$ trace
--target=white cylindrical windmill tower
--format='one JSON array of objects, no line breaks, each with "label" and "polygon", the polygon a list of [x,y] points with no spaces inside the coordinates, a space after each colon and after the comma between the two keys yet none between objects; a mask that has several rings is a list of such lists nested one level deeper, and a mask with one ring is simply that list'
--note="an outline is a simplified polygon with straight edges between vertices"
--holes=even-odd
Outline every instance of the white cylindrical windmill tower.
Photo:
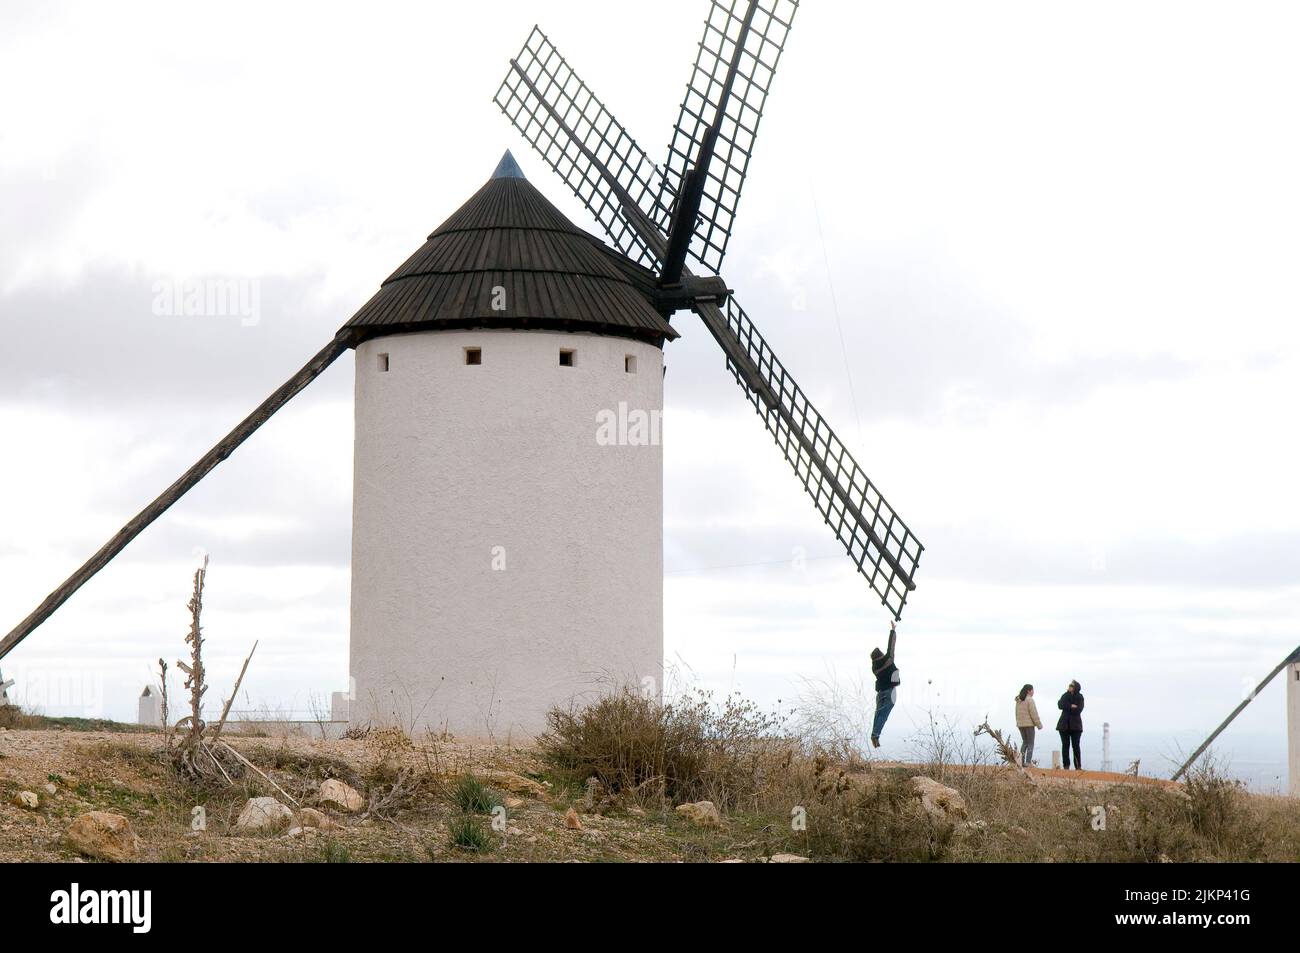
[{"label": "white cylindrical windmill tower", "polygon": [[1289,664],[1286,669],[1287,685],[1286,693],[1288,736],[1288,764],[1289,782],[1288,789],[1290,796],[1300,798],[1300,657],[1295,661]]},{"label": "white cylindrical windmill tower", "polygon": [[660,448],[664,341],[677,336],[648,298],[654,277],[572,224],[529,183],[508,152],[490,180],[434,233],[347,325],[364,338],[356,346],[355,455],[350,658],[352,722],[445,730],[461,736],[525,737],[543,729],[548,708],[584,702],[621,685],[659,692],[662,669],[662,453]]}]

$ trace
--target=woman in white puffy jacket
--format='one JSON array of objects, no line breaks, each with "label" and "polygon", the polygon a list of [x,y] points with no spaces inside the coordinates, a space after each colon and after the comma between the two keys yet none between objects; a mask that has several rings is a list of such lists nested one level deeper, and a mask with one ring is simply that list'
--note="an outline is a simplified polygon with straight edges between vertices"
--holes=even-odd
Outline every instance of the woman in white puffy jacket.
[{"label": "woman in white puffy jacket", "polygon": [[1036,730],[1043,728],[1033,697],[1035,688],[1030,684],[1025,684],[1016,698],[1016,723],[1022,739],[1022,764],[1026,766],[1031,765],[1034,750]]}]

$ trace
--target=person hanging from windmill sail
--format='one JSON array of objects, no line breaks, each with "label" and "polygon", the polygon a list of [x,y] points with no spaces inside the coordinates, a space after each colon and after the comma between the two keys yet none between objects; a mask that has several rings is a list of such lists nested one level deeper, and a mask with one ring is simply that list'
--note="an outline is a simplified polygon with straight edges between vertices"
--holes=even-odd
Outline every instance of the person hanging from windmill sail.
[{"label": "person hanging from windmill sail", "polygon": [[880,747],[880,736],[891,711],[896,704],[897,687],[900,683],[900,673],[895,663],[896,631],[895,624],[891,622],[887,650],[883,653],[878,646],[871,651],[872,671],[875,676],[876,704],[871,737],[873,747]]}]

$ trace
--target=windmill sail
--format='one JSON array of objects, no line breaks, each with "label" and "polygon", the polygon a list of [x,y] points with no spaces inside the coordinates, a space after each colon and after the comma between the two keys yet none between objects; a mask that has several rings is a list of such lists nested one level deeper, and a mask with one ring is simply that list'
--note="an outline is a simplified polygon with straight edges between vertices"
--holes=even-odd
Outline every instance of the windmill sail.
[{"label": "windmill sail", "polygon": [[690,255],[715,273],[725,256],[763,109],[798,6],[798,0],[713,0],[671,141],[664,176],[667,193],[659,204],[671,207],[717,126],[717,140],[704,149],[707,166],[698,211],[694,218]]},{"label": "windmill sail", "polygon": [[542,31],[535,26],[493,100],[604,228],[617,249],[647,267],[656,267],[662,255],[668,210],[658,204],[664,193],[661,171],[569,65]]},{"label": "windmill sail", "polygon": [[725,352],[728,366],[826,522],[857,567],[896,619],[901,617],[924,547],[883,497],[821,415],[808,400],[739,305],[729,298],[724,310],[713,304],[700,304],[694,308]]},{"label": "windmill sail", "polygon": [[[767,96],[798,5],[798,0],[713,0],[664,170],[657,168],[536,27],[498,92],[496,102],[537,151],[580,198],[624,255],[658,270],[661,287],[703,288],[682,262],[687,254],[714,271],[723,261]],[[894,618],[900,618],[924,549],[783,367],[743,310],[729,297],[721,308],[716,296],[689,293],[667,307],[693,307],[723,349],[728,365],[829,526]]]}]

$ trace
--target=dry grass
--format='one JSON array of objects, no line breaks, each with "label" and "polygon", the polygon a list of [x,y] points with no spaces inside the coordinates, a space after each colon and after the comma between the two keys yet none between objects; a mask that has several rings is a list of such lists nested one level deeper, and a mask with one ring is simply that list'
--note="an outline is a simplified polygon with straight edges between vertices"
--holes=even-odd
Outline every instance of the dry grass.
[{"label": "dry grass", "polygon": [[780,736],[781,721],[736,696],[729,696],[718,706],[707,693],[698,692],[676,702],[664,703],[624,689],[581,709],[553,709],[548,715],[548,730],[538,741],[543,757],[560,780],[576,787],[595,777],[611,795],[636,801],[657,800],[674,804],[708,799],[726,811],[753,802],[775,777],[788,769],[795,745]]},{"label": "dry grass", "polygon": [[[782,732],[779,723],[738,702],[718,709],[700,698],[687,705],[664,705],[624,692],[577,712],[555,712],[541,750],[553,769],[575,782],[591,776],[615,792],[642,792],[658,783],[658,794],[671,803],[708,798],[730,813],[729,824],[749,832],[762,832],[767,848],[804,852],[820,860],[873,861],[1138,862],[1187,861],[1300,861],[1300,802],[1251,795],[1207,759],[1183,784],[1085,782],[1041,776],[1036,780],[1014,765],[1018,752],[985,725],[975,731],[932,718],[914,739],[917,767],[872,767],[849,745],[830,751]],[[923,812],[909,780],[922,774],[955,788],[967,802],[969,818],[937,819]]]},{"label": "dry grass", "polygon": [[957,835],[956,824],[935,820],[921,810],[910,784],[910,772],[872,772],[869,779],[846,790],[826,792],[808,811],[808,850],[816,859],[851,861],[927,862],[948,859],[951,845]]},{"label": "dry grass", "polygon": [[[368,804],[361,812],[337,817],[341,828],[296,839],[239,832],[233,824],[248,797],[275,793],[250,769],[232,783],[198,783],[174,771],[159,735],[86,735],[16,729],[19,742],[0,763],[0,853],[10,859],[69,860],[56,835],[82,810],[113,810],[129,818],[145,842],[141,859],[157,861],[512,861],[760,860],[778,852],[799,853],[820,861],[1011,862],[1300,861],[1300,801],[1249,794],[1208,760],[1182,784],[1097,781],[1033,771],[1034,783],[969,746],[988,739],[937,722],[917,741],[917,765],[871,765],[844,745],[828,751],[790,734],[782,723],[737,700],[715,706],[702,696],[670,706],[622,693],[581,711],[554,713],[551,733],[539,749],[487,746],[377,732],[355,741],[239,741],[241,752],[284,789],[309,804],[323,779],[337,778],[361,790]],[[955,788],[965,799],[969,819],[942,820],[925,815],[911,786],[918,774]],[[723,811],[723,827],[700,828],[675,814],[675,802],[710,799]],[[505,770],[528,782],[550,780],[552,788],[515,797],[472,780]],[[17,789],[42,790],[47,781],[56,788],[33,813],[12,805]],[[507,802],[506,831],[492,828],[486,813]],[[190,831],[195,806],[205,809],[208,829],[198,836]],[[571,805],[581,814],[583,830],[567,830],[562,818]],[[591,777],[600,780],[600,803],[582,797]]]}]

